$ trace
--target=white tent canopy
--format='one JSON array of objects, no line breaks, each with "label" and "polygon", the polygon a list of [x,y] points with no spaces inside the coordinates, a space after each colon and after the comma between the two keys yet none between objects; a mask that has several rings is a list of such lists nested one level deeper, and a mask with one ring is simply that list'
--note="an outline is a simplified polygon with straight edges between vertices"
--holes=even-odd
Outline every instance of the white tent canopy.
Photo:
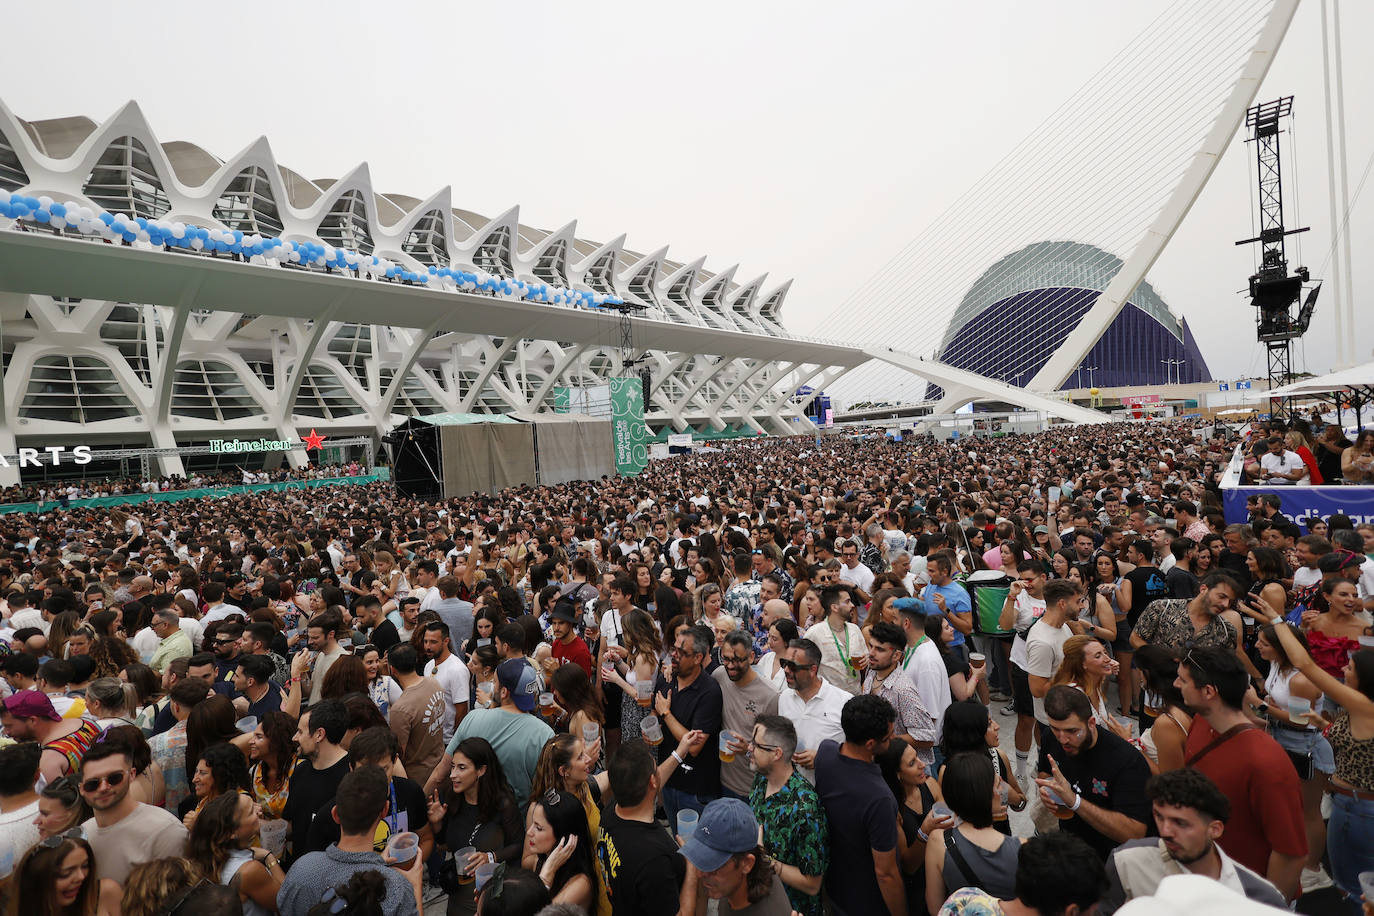
[{"label": "white tent canopy", "polygon": [[1264,398],[1298,397],[1308,395],[1322,394],[1354,387],[1367,387],[1374,386],[1374,361],[1365,364],[1297,382],[1261,393]]}]

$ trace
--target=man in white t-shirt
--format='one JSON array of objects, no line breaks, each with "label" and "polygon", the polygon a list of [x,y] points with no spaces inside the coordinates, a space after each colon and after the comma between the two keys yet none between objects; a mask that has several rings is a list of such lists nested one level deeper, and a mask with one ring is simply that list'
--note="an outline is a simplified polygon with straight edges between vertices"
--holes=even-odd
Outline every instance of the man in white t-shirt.
[{"label": "man in white t-shirt", "polygon": [[431,560],[423,560],[416,564],[414,579],[409,596],[420,600],[419,611],[432,610],[442,597],[436,587],[439,571],[437,563]]},{"label": "man in white t-shirt", "polygon": [[1295,545],[1295,555],[1300,565],[1293,572],[1293,590],[1319,585],[1322,580],[1322,574],[1317,565],[1321,557],[1332,551],[1332,546],[1329,540],[1319,535],[1308,534],[1298,539]]},{"label": "man in white t-shirt", "polygon": [[469,689],[470,673],[462,659],[451,651],[450,632],[447,625],[437,620],[425,624],[422,645],[424,653],[429,660],[424,667],[423,675],[437,680],[445,692],[444,728],[445,742],[450,741],[458,725],[469,710]]},{"label": "man in white t-shirt", "polygon": [[1053,580],[1044,585],[1045,613],[1031,628],[1026,637],[1026,671],[1033,700],[1035,720],[1046,727],[1050,724],[1044,710],[1044,698],[1049,690],[1051,680],[1063,661],[1063,645],[1074,633],[1069,624],[1077,619],[1083,595],[1080,585],[1072,580]]},{"label": "man in white t-shirt", "polygon": [[952,701],[948,673],[938,646],[925,634],[926,614],[921,600],[914,598],[899,598],[892,604],[900,615],[900,622],[907,640],[900,665],[917,689],[921,703],[937,724],[936,743],[941,739],[943,728],[943,716]]},{"label": "man in white t-shirt", "polygon": [[1268,485],[1294,485],[1308,476],[1307,466],[1296,453],[1286,449],[1283,438],[1275,436],[1268,440],[1269,451],[1261,456],[1260,464],[1265,481]]},{"label": "man in white t-shirt", "polygon": [[1019,779],[1025,777],[1029,766],[1029,755],[1035,730],[1035,712],[1034,699],[1030,691],[1027,669],[1027,649],[1026,634],[1045,612],[1044,588],[1046,584],[1046,575],[1040,563],[1034,560],[1022,560],[1017,567],[1017,579],[1012,584],[999,618],[999,629],[1016,631],[1010,652],[1012,695],[1011,709],[1017,716],[1015,735],[1016,771]]},{"label": "man in white t-shirt", "polygon": [[840,582],[854,586],[860,592],[859,599],[862,603],[868,602],[871,598],[875,576],[871,569],[859,562],[861,543],[857,537],[842,542],[838,552],[842,563],[840,574]]}]

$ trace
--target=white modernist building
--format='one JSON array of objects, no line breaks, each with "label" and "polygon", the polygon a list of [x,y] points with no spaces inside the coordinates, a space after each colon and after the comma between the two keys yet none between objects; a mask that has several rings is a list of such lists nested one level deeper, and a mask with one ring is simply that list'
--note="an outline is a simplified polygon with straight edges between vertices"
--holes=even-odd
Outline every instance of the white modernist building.
[{"label": "white modernist building", "polygon": [[[794,431],[804,420],[773,360],[736,357],[727,349],[637,348],[641,361],[627,371],[622,365],[617,313],[590,311],[576,334],[559,337],[555,322],[526,321],[520,334],[482,333],[480,328],[406,327],[389,321],[385,293],[400,284],[374,283],[330,314],[283,315],[245,285],[240,302],[208,305],[193,293],[183,305],[125,299],[111,269],[96,265],[90,288],[110,290],[99,298],[29,293],[0,279],[4,369],[3,424],[21,440],[72,441],[110,445],[171,447],[229,435],[295,439],[299,430],[313,428],[330,435],[379,433],[407,415],[445,412],[530,413],[550,407],[556,386],[598,386],[611,376],[650,370],[650,427],[733,426],[776,433]],[[704,258],[670,261],[666,245],[644,255],[625,248],[625,235],[601,244],[578,237],[574,221],[552,232],[523,225],[517,207],[492,218],[454,207],[448,187],[422,198],[374,191],[365,163],[339,179],[308,179],[276,162],[265,138],[225,161],[188,142],[161,143],[132,102],[102,124],[80,117],[24,122],[0,104],[0,188],[16,194],[78,203],[95,211],[313,243],[390,260],[409,272],[451,267],[509,281],[618,297],[642,308],[640,324],[662,323],[734,337],[786,339],[780,316],[791,281],[767,287],[765,275],[741,282],[734,266],[714,274],[703,269]],[[789,376],[823,380],[827,366],[803,361],[789,361]],[[170,260],[240,262],[245,258],[201,253],[196,259],[158,252]],[[325,270],[296,267],[295,272],[326,280]],[[498,297],[484,296],[487,309],[508,309]],[[29,222],[34,235],[65,235]]]},{"label": "white modernist building", "polygon": [[[899,365],[954,391],[977,393],[1085,423],[1101,419],[1092,412],[899,352],[822,342],[790,335],[780,321],[790,281],[768,288],[763,275],[741,283],[734,268],[708,273],[703,259],[669,260],[666,245],[645,255],[625,249],[623,235],[602,244],[577,237],[575,222],[551,232],[523,225],[516,207],[492,219],[453,206],[447,187],[424,198],[373,191],[365,163],[340,179],[308,179],[278,164],[264,138],[225,161],[187,142],[160,142],[133,102],[99,125],[84,117],[25,122],[0,105],[0,457],[33,447],[156,448],[162,473],[184,472],[180,450],[227,438],[299,441],[311,429],[327,437],[378,436],[409,416],[443,413],[528,415],[553,409],[558,388],[596,387],[611,377],[647,372],[646,420],[652,432],[720,429],[787,434],[813,430],[795,393],[802,385],[820,389],[872,358]],[[617,304],[634,306],[626,335]],[[0,480],[16,480],[14,469],[0,466]]]}]

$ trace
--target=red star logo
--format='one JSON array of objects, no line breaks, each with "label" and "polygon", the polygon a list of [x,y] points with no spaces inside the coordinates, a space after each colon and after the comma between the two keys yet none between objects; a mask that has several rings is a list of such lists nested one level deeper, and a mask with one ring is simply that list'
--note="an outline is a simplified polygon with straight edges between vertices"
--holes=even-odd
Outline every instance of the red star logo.
[{"label": "red star logo", "polygon": [[303,438],[303,442],[306,450],[321,450],[323,442],[326,437],[319,435],[313,427],[309,435]]}]

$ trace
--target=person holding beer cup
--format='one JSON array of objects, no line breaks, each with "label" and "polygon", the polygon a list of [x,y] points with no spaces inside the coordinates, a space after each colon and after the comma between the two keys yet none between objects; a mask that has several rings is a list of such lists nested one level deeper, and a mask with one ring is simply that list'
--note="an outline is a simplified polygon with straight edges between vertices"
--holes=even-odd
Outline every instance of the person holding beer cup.
[{"label": "person holding beer cup", "polygon": [[822,587],[819,597],[824,618],[806,631],[804,635],[821,649],[820,673],[824,680],[852,696],[861,692],[862,677],[868,666],[868,648],[862,630],[851,618],[856,614],[849,586],[840,584]]}]

